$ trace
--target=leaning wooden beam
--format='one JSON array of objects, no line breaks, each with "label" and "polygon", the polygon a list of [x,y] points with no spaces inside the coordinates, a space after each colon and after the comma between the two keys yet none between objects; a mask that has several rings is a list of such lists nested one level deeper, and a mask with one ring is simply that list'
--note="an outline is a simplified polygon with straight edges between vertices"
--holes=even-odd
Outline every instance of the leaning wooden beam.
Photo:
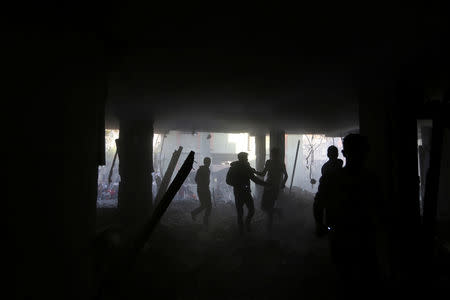
[{"label": "leaning wooden beam", "polygon": [[195,152],[191,151],[161,200],[158,204],[148,222],[146,223],[133,242],[121,246],[118,253],[105,253],[112,258],[108,263],[109,264],[101,276],[97,293],[95,299],[108,299],[114,296],[121,292],[121,288],[135,264],[137,257],[167,209],[176,194],[186,179],[192,169]]},{"label": "leaning wooden beam", "polygon": [[195,152],[191,151],[180,169],[164,195],[153,212],[152,216],[136,239],[134,246],[135,252],[139,252],[143,247],[158,223],[170,204],[172,200],[182,185],[192,169],[194,158]]},{"label": "leaning wooden beam", "polygon": [[167,135],[163,134],[163,138],[162,139],[160,152],[159,157],[159,166],[161,174],[161,176],[163,176],[162,163],[161,156],[163,152],[164,142],[166,138],[166,136]]},{"label": "leaning wooden beam", "polygon": [[171,160],[162,180],[159,189],[155,198],[154,204],[157,205],[160,201],[166,191],[167,187],[168,187],[175,168],[181,154],[183,148],[181,145],[173,154]]},{"label": "leaning wooden beam", "polygon": [[116,160],[118,153],[117,149],[116,149],[114,157],[112,163],[108,178],[108,184],[111,184],[112,179],[111,179],[112,177],[113,169],[115,165]]},{"label": "leaning wooden beam", "polygon": [[298,155],[300,143],[300,139],[299,138],[297,145],[296,154],[293,168],[291,180],[289,191],[290,194],[291,192],[291,191],[293,183],[295,172],[296,166]]}]

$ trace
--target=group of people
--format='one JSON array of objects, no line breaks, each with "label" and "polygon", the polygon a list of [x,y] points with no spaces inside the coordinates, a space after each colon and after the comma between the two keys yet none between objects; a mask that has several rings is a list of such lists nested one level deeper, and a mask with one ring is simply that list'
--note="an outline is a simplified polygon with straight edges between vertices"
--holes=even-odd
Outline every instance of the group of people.
[{"label": "group of people", "polygon": [[[313,213],[316,224],[316,232],[319,237],[328,236],[331,254],[333,260],[342,279],[346,282],[366,282],[376,281],[377,267],[375,236],[379,219],[379,211],[377,201],[380,195],[376,177],[366,169],[365,162],[369,149],[368,141],[364,136],[357,134],[349,134],[343,140],[343,155],[346,159],[345,167],[342,160],[338,158],[338,149],[334,146],[329,146],[327,154],[329,160],[323,165],[318,190],[314,198]],[[250,180],[265,187],[261,203],[261,209],[267,214],[267,229],[271,231],[274,215],[281,215],[281,211],[274,207],[279,193],[285,186],[288,176],[278,148],[273,148],[263,170],[258,171],[251,167],[248,161],[248,154],[244,152],[238,153],[238,160],[231,163],[226,180],[227,184],[233,186],[234,192],[238,226],[240,234],[251,230],[251,221],[255,211],[254,202],[250,187]],[[210,158],[204,158],[204,164],[197,172],[195,179],[198,186],[198,194],[201,206],[191,212],[193,220],[202,210],[206,210],[203,219],[204,224],[208,225],[211,208],[211,197],[209,189],[209,167],[211,162]],[[243,209],[244,205],[248,208],[248,212],[244,223]],[[265,181],[256,176],[267,176]]]},{"label": "group of people", "polygon": [[366,166],[366,161],[369,150],[369,144],[367,138],[359,134],[348,134],[343,141],[343,155],[346,159],[345,167],[337,157],[337,149],[332,148],[327,152],[330,159],[323,167],[319,185],[314,201],[313,210],[318,236],[328,236],[329,246],[331,257],[336,267],[347,299],[361,296],[360,291],[372,293],[366,297],[373,297],[379,279],[377,256],[377,233],[381,230],[380,191],[378,179]]},{"label": "group of people", "polygon": [[[242,152],[237,155],[238,160],[231,163],[226,179],[226,183],[233,187],[236,208],[237,210],[237,220],[240,234],[244,234],[244,229],[251,232],[251,221],[255,211],[254,200],[251,193],[250,180],[259,185],[264,187],[261,203],[261,210],[267,214],[267,230],[271,232],[274,215],[282,216],[282,212],[280,208],[276,208],[275,204],[278,198],[280,192],[285,186],[288,176],[279,148],[272,148],[270,152],[270,159],[266,161],[263,171],[258,171],[250,166],[248,159],[248,153]],[[201,205],[190,213],[194,222],[198,214],[204,211],[203,219],[203,223],[207,228],[212,207],[210,188],[210,171],[211,159],[205,156],[203,163],[196,172],[195,179],[197,186],[197,194]],[[343,168],[343,161],[338,158],[338,149],[334,146],[330,146],[327,151],[327,155],[329,159],[321,168],[322,178],[326,179],[330,175]],[[318,224],[323,222],[323,213],[324,209],[319,210],[319,201],[316,200],[314,214]],[[317,231],[318,235],[324,233],[324,226],[317,226]],[[248,212],[244,223],[243,206],[247,207]],[[319,189],[319,196],[315,198],[319,200],[323,193],[323,184]],[[256,176],[266,177],[266,182]]]},{"label": "group of people", "polygon": [[[238,154],[238,160],[231,163],[226,178],[226,183],[234,188],[235,205],[237,210],[237,221],[240,234],[244,234],[244,230],[251,231],[251,221],[255,211],[254,200],[251,193],[250,180],[265,187],[261,203],[261,209],[268,215],[267,228],[270,232],[272,226],[274,214],[281,214],[280,210],[274,207],[280,190],[284,188],[288,177],[285,165],[281,158],[280,151],[278,148],[272,148],[270,154],[270,159],[266,161],[264,169],[261,172],[251,167],[248,161],[248,153],[242,152]],[[210,172],[209,167],[211,163],[211,158],[205,157],[203,166],[199,167],[194,180],[197,184],[197,190],[200,206],[190,213],[194,221],[197,215],[204,210],[203,222],[206,227],[209,223],[209,218],[211,211],[211,196],[209,188],[209,184]],[[248,211],[244,223],[244,206],[246,206]],[[266,182],[255,175],[266,177]]]}]

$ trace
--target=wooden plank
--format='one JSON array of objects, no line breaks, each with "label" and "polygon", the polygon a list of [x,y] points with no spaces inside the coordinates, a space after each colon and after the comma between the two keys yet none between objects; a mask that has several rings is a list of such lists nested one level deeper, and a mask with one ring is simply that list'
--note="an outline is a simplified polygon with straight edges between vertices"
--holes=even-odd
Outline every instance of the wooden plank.
[{"label": "wooden plank", "polygon": [[157,205],[166,191],[171,179],[177,163],[181,154],[183,148],[181,145],[173,154],[170,162],[162,180],[161,183],[160,187],[155,198],[154,204]]}]

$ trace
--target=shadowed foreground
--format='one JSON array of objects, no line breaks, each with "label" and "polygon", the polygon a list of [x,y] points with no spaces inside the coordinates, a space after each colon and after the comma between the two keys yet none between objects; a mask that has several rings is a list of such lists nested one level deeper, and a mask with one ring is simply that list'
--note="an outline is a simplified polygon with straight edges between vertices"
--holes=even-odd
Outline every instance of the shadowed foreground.
[{"label": "shadowed foreground", "polygon": [[195,201],[177,201],[173,202],[139,258],[134,272],[124,281],[119,293],[114,296],[132,299],[152,297],[157,295],[159,299],[274,299],[280,297],[285,299],[292,295],[296,298],[308,297],[310,299],[335,299],[336,275],[329,256],[327,240],[315,238],[312,214],[312,195],[307,193],[297,193],[295,197],[281,196],[280,205],[284,210],[283,220],[276,219],[271,237],[265,232],[264,216],[258,208],[253,221],[252,232],[242,237],[238,236],[234,203],[217,202],[212,211],[210,229],[205,231],[200,221],[193,222],[189,212],[199,204]]}]

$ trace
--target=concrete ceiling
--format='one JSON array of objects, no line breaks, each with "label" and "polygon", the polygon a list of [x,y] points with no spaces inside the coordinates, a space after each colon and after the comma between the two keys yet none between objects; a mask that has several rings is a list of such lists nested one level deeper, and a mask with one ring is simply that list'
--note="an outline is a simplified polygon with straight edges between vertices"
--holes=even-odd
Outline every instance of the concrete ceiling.
[{"label": "concrete ceiling", "polygon": [[180,9],[164,15],[149,7],[128,7],[118,10],[111,16],[109,32],[110,69],[107,108],[107,127],[117,127],[119,119],[134,118],[153,119],[157,130],[247,131],[266,130],[275,126],[291,132],[317,132],[338,135],[358,127],[358,88],[363,77],[370,78],[380,64],[394,69],[404,64],[415,63],[423,52],[428,39],[440,39],[427,34],[431,23],[442,20],[431,14],[438,9],[421,12],[412,6],[395,9],[361,7],[357,14],[353,13],[356,7],[338,6],[325,8],[309,6],[288,12],[257,8],[250,13],[240,9],[240,13],[227,13],[222,10],[201,13]]}]

